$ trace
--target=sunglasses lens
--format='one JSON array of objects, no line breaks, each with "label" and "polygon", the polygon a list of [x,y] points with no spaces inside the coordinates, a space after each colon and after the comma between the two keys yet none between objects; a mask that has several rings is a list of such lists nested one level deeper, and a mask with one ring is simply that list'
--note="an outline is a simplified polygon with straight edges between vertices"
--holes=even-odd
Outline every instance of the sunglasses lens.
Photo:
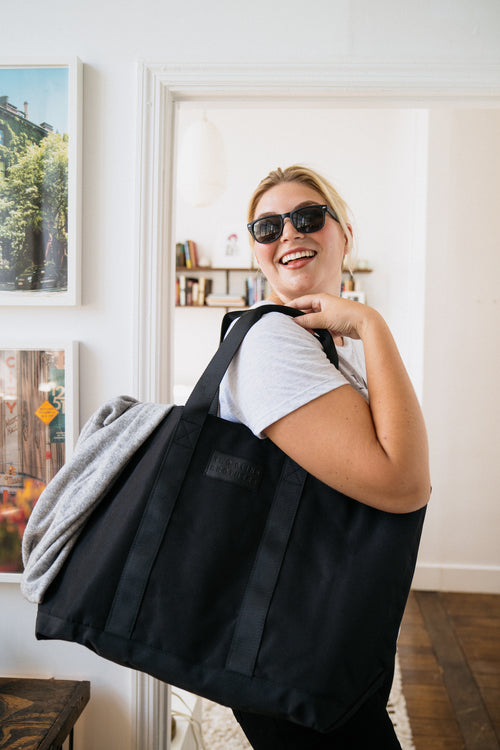
[{"label": "sunglasses lens", "polygon": [[260,243],[269,243],[275,241],[280,236],[282,229],[282,221],[280,215],[264,217],[253,224],[253,234],[256,241]]},{"label": "sunglasses lens", "polygon": [[295,227],[299,232],[308,233],[312,233],[320,230],[324,225],[325,217],[325,213],[321,206],[306,206],[308,207],[300,208],[293,212],[293,223]]}]

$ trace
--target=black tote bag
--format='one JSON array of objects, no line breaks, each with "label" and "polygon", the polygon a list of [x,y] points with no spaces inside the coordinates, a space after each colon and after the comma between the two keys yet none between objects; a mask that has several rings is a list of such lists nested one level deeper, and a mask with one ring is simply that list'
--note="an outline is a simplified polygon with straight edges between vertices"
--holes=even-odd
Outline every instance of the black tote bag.
[{"label": "black tote bag", "polygon": [[224,373],[250,326],[268,311],[299,312],[273,305],[257,307],[245,313],[232,327],[183,408],[175,405],[115,481],[85,525],[67,559],[38,608],[35,633],[38,639],[61,639],[80,643],[107,659],[150,674],[163,681],[231,707],[278,716],[321,731],[330,730],[349,718],[392,674],[398,632],[413,575],[425,510],[396,515],[373,509],[334,490],[308,474],[267,439],[259,440],[243,425],[225,421],[209,412]]}]

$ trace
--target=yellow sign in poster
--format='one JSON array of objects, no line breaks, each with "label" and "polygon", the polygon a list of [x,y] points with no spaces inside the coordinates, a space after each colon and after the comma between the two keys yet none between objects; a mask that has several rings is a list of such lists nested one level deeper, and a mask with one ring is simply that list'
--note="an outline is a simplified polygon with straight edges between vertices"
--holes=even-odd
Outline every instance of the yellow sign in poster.
[{"label": "yellow sign in poster", "polygon": [[35,412],[35,415],[43,422],[48,425],[60,412],[46,399],[39,407]]}]

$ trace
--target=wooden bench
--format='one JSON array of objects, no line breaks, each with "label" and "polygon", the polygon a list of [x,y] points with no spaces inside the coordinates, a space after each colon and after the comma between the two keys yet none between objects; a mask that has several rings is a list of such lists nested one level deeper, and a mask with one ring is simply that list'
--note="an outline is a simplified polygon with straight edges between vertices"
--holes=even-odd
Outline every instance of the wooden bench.
[{"label": "wooden bench", "polygon": [[16,678],[0,678],[0,749],[14,748],[18,750],[59,750],[69,736],[69,749],[73,750],[73,727],[90,698],[90,682],[86,681]]}]

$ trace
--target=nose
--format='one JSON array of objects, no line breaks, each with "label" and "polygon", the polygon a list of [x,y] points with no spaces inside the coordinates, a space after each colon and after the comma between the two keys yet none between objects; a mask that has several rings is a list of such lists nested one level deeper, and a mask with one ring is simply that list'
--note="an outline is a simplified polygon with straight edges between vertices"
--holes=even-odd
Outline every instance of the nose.
[{"label": "nose", "polygon": [[298,236],[302,236],[302,233],[297,230],[291,221],[290,217],[285,217],[284,222],[282,236],[283,239],[291,239]]}]

